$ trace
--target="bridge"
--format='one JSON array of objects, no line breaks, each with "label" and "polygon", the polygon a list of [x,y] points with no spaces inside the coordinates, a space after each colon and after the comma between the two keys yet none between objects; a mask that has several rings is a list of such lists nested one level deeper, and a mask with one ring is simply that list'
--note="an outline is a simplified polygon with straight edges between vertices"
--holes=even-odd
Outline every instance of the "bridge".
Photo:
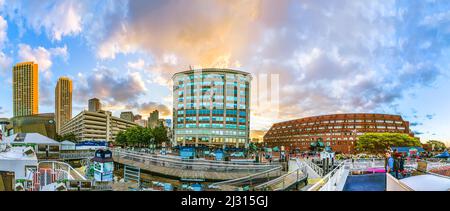
[{"label": "bridge", "polygon": [[151,154],[120,150],[113,150],[113,160],[117,163],[147,171],[157,174],[174,177],[179,179],[194,180],[217,181],[231,180],[245,177],[251,175],[271,170],[270,175],[277,175],[276,171],[282,171],[279,165],[247,163],[224,161],[191,160],[183,160],[176,158]]}]

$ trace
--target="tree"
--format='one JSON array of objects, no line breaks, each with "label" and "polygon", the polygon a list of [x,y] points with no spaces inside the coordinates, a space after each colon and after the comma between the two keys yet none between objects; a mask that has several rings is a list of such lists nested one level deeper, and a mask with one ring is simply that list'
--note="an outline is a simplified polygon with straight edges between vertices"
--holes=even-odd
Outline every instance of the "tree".
[{"label": "tree", "polygon": [[126,135],[124,131],[120,131],[117,135],[115,140],[117,144],[122,145],[127,145],[127,139]]},{"label": "tree", "polygon": [[76,142],[79,140],[75,134],[73,133],[68,133],[70,134],[65,134],[61,136],[60,134],[56,135],[55,140],[59,142],[65,141],[69,141]]},{"label": "tree", "polygon": [[392,133],[366,133],[366,134],[359,136],[355,146],[358,151],[370,153],[382,153],[386,151],[390,147],[414,147],[412,146],[420,147],[421,145],[419,140],[406,134]]},{"label": "tree", "polygon": [[146,128],[139,126],[135,126],[137,127],[132,127],[118,133],[116,137],[116,142],[121,145],[127,145],[141,147],[148,146],[151,144],[150,141],[153,137],[153,136],[152,132],[150,128]]},{"label": "tree", "polygon": [[152,129],[152,133],[154,138],[157,145],[161,145],[164,142],[168,142],[169,140],[167,133],[167,129],[161,123],[160,125]]},{"label": "tree", "polygon": [[446,145],[443,142],[435,140],[430,140],[426,143],[431,147],[435,146],[433,147],[434,151],[438,151],[440,152],[445,150],[446,149]]}]

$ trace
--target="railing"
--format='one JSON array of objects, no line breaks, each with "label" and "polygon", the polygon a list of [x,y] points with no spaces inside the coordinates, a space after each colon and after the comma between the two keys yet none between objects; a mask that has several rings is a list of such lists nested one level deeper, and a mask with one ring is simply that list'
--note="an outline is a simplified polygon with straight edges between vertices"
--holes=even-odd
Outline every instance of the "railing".
[{"label": "railing", "polygon": [[129,152],[114,150],[112,154],[120,159],[125,159],[145,164],[157,166],[177,169],[182,170],[203,171],[220,172],[243,172],[254,173],[271,169],[278,167],[277,165],[261,164],[253,164],[231,163],[219,163],[203,161],[191,161],[175,160],[171,158],[167,158],[159,157],[151,155],[143,154],[138,154],[133,152]]},{"label": "railing", "polygon": [[38,163],[38,167],[41,168],[46,167],[51,169],[51,170],[63,172],[67,173],[67,178],[63,178],[65,179],[74,180],[85,180],[87,179],[72,167],[68,164],[63,162],[55,161],[42,161]]},{"label": "railing", "polygon": [[271,191],[277,191],[284,190],[297,183],[303,180],[307,179],[308,176],[306,170],[306,166],[304,166],[300,163],[298,159],[296,160],[297,164],[297,168],[294,170],[273,180],[267,182],[257,186],[253,189],[256,191],[258,190]]},{"label": "railing", "polygon": [[166,159],[164,160],[183,161],[187,161],[191,163],[209,163],[226,164],[230,164],[251,165],[258,165],[265,166],[268,164],[262,163],[257,163],[238,161],[220,161],[216,160],[196,159],[182,159],[182,158],[178,156],[168,155],[161,155],[152,153],[136,151],[120,149],[114,149],[113,152],[126,153],[130,153],[138,155],[142,155],[148,157]]},{"label": "railing", "polygon": [[276,168],[270,169],[266,171],[261,172],[250,175],[240,178],[230,180],[214,183],[208,186],[211,188],[216,188],[220,186],[227,185],[228,185],[232,186],[237,184],[241,184],[245,182],[250,181],[250,183],[252,179],[259,178],[262,176],[267,175],[267,177],[273,172],[281,172],[282,168],[281,166],[277,166]]},{"label": "railing", "polygon": [[309,188],[308,191],[331,191],[336,190],[336,187],[339,181],[342,177],[344,173],[345,167],[345,163],[347,162],[341,162],[338,166],[325,176],[319,181]]},{"label": "railing", "polygon": [[71,152],[67,152],[61,151],[60,156],[60,158],[65,160],[74,159],[92,158],[94,157],[95,153],[95,151],[89,151]]},{"label": "railing", "polygon": [[315,171],[321,178],[323,175],[323,169],[319,166],[314,163],[309,159],[304,159],[304,161],[309,167],[313,169],[314,173]]},{"label": "railing", "polygon": [[[366,170],[370,168],[384,168],[385,163],[385,159],[375,158],[371,159],[351,159],[345,160],[346,164],[349,165],[350,169],[353,170]],[[416,160],[412,159],[410,160],[404,160],[404,164],[405,168],[417,168],[417,164]]]},{"label": "railing", "polygon": [[42,161],[38,163],[38,170],[35,174],[33,181],[33,185],[35,190],[41,190],[43,187],[58,181],[69,180],[88,180],[83,176],[69,165],[69,164],[61,162],[55,161]]}]

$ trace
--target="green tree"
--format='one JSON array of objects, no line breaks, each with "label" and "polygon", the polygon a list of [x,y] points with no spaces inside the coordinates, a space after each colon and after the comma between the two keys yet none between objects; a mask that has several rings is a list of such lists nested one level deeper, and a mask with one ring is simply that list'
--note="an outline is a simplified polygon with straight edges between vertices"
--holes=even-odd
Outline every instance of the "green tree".
[{"label": "green tree", "polygon": [[165,126],[161,124],[152,129],[152,131],[151,131],[155,140],[155,142],[157,145],[161,145],[164,141],[165,142],[167,143],[169,140],[167,133],[168,133],[166,127],[163,127]]},{"label": "green tree", "polygon": [[446,149],[446,145],[443,142],[435,140],[430,140],[425,144],[428,144],[431,148],[434,144],[434,151],[444,151]]},{"label": "green tree", "polygon": [[129,146],[140,147],[144,147],[149,145],[151,140],[153,136],[151,129],[138,126],[134,127],[132,127],[118,133],[116,137],[116,142],[119,144]]},{"label": "green tree", "polygon": [[116,135],[116,139],[115,140],[117,144],[122,145],[127,145],[127,138],[125,132],[126,131],[121,131]]},{"label": "green tree", "polygon": [[60,134],[56,135],[55,140],[59,142],[65,141],[69,141],[76,142],[79,140],[75,134],[73,133],[68,133],[70,134],[65,134],[61,136]]},{"label": "green tree", "polygon": [[420,148],[421,144],[419,140],[410,136],[406,134],[392,133],[366,133],[366,134],[359,136],[356,142],[356,149],[361,152],[374,153],[382,153],[390,147],[410,147],[415,146]]}]

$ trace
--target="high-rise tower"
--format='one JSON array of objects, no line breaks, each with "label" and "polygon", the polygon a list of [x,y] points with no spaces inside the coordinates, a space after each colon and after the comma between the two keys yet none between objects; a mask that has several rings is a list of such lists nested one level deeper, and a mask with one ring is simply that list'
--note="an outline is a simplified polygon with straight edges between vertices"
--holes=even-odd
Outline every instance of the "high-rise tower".
[{"label": "high-rise tower", "polygon": [[39,100],[38,91],[38,65],[33,62],[23,62],[16,64],[13,68],[13,113],[14,117],[19,116],[26,116],[31,115],[38,114],[38,98]]},{"label": "high-rise tower", "polygon": [[59,77],[55,90],[55,112],[56,130],[59,135],[60,131],[60,130],[65,123],[69,121],[72,117],[72,93],[73,87],[72,80],[66,77],[61,77],[60,79]]}]

